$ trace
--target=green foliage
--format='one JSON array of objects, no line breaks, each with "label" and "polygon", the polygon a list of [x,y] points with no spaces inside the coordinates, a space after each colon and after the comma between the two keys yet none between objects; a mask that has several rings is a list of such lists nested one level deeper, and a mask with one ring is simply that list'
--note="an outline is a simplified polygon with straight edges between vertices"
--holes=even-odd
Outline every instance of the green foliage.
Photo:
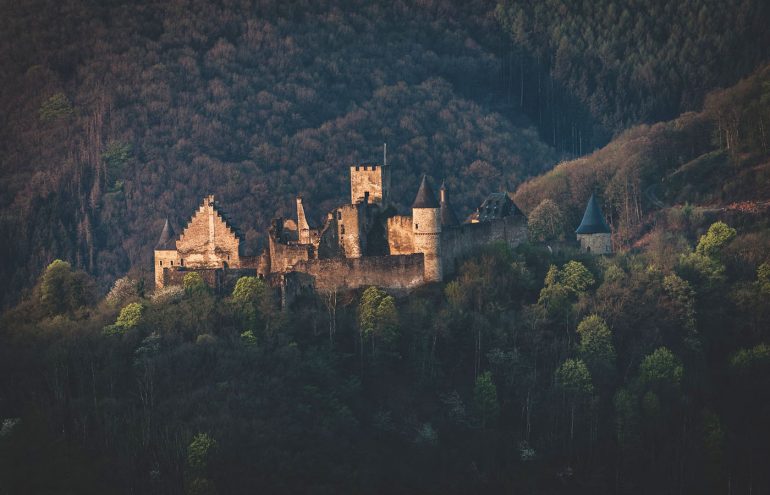
[{"label": "green foliage", "polygon": [[559,240],[564,237],[565,223],[564,216],[557,204],[553,200],[546,198],[533,210],[528,214],[528,230],[530,238],[539,242],[554,240]]},{"label": "green foliage", "polygon": [[107,182],[115,186],[116,190],[118,185],[125,172],[125,166],[131,157],[131,152],[132,148],[130,144],[117,141],[111,141],[102,154],[102,158],[107,166]]},{"label": "green foliage", "polygon": [[70,116],[74,113],[71,103],[65,94],[59,91],[51,96],[41,104],[39,111],[39,117],[42,121],[47,122],[56,120]]},{"label": "green foliage", "polygon": [[589,315],[582,320],[576,329],[580,339],[579,350],[581,356],[595,380],[606,383],[614,376],[615,358],[615,351],[610,330],[605,321],[599,315]]},{"label": "green foliage", "polygon": [[217,448],[217,442],[208,433],[198,433],[193,438],[187,449],[187,466],[196,473],[205,473],[209,465],[211,459]]},{"label": "green foliage", "polygon": [[584,361],[580,359],[566,359],[556,371],[555,375],[557,386],[574,400],[584,399],[591,394],[594,390],[590,373]]},{"label": "green foliage", "polygon": [[726,280],[725,269],[724,265],[718,260],[713,257],[695,252],[681,255],[676,269],[677,273],[684,279],[691,282],[697,287],[701,287],[707,290],[713,289],[723,284]]},{"label": "green foliage", "polygon": [[50,316],[71,312],[89,304],[93,301],[94,293],[93,283],[83,271],[73,271],[70,264],[57,258],[46,269],[40,281],[40,304],[45,313]]},{"label": "green foliage", "polygon": [[257,345],[257,338],[252,330],[248,330],[241,333],[240,336],[242,342],[244,346],[248,347],[252,347]]},{"label": "green foliage", "polygon": [[667,388],[675,388],[679,386],[683,376],[684,369],[680,361],[671,351],[664,347],[660,347],[651,354],[645,357],[640,366],[639,377],[642,384]]},{"label": "green foliage", "polygon": [[358,310],[359,327],[362,335],[368,336],[374,333],[378,323],[377,315],[377,311],[382,300],[387,297],[387,293],[376,287],[371,286],[367,288],[362,294]]},{"label": "green foliage", "polygon": [[207,287],[201,275],[197,272],[189,272],[184,275],[183,280],[183,286],[185,290],[188,294],[195,294],[207,292]]},{"label": "green foliage", "polygon": [[758,371],[766,372],[770,370],[770,345],[762,343],[747,349],[741,349],[731,356],[729,362],[733,370],[741,372]]},{"label": "green foliage", "polygon": [[670,313],[681,321],[686,331],[691,332],[695,332],[696,328],[695,309],[695,292],[691,285],[676,274],[669,274],[664,277],[663,284],[663,288],[673,303],[669,309]]},{"label": "green foliage", "polygon": [[499,414],[499,406],[497,393],[497,389],[493,381],[491,372],[487,371],[477,377],[474,388],[474,401],[476,409],[478,412],[482,428],[492,425],[496,422]]},{"label": "green foliage", "polygon": [[705,235],[701,236],[697,245],[695,252],[698,254],[713,257],[717,257],[726,245],[736,237],[736,229],[729,227],[726,223],[720,221],[711,225]]},{"label": "green foliage", "polygon": [[125,329],[132,328],[138,325],[141,319],[144,307],[141,303],[134,302],[136,303],[131,303],[122,308],[115,324]]},{"label": "green foliage", "polygon": [[595,279],[591,273],[582,263],[573,260],[566,263],[560,272],[560,281],[564,286],[578,294],[583,293],[595,283]]},{"label": "green foliage", "polygon": [[266,293],[267,287],[263,279],[254,276],[245,276],[238,279],[234,288],[232,296],[235,301],[242,302],[256,302]]},{"label": "green foliage", "polygon": [[770,262],[765,262],[760,265],[757,269],[757,280],[761,293],[766,295],[770,295]]}]

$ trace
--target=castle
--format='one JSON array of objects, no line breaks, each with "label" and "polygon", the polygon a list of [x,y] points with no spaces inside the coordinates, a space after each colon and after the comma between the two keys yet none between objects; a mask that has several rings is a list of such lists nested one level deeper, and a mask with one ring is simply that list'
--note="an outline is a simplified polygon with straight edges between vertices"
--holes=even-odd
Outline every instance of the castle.
[{"label": "castle", "polygon": [[242,275],[257,275],[282,290],[284,302],[294,292],[306,289],[329,291],[375,286],[398,292],[407,291],[430,282],[439,282],[455,271],[460,260],[483,246],[500,241],[514,248],[528,237],[526,218],[506,193],[492,193],[464,224],[459,222],[448,200],[446,189],[442,184],[438,200],[426,177],[422,178],[409,215],[398,215],[390,204],[390,168],[379,164],[366,163],[350,166],[350,202],[329,212],[320,226],[313,225],[305,213],[302,197],[296,197],[296,219],[275,218],[270,224],[267,248],[258,256],[246,256],[242,253],[240,235],[211,194],[205,198],[177,239],[167,219],[155,251],[155,287],[180,284],[188,271],[197,271],[211,287],[228,287]]}]

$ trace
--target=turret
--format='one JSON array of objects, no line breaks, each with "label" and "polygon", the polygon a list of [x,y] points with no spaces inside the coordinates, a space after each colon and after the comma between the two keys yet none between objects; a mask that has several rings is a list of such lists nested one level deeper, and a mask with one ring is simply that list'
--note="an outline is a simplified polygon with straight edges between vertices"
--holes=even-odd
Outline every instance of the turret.
[{"label": "turret", "polygon": [[177,259],[176,242],[176,236],[167,217],[166,219],[159,240],[155,247],[154,254],[154,262],[155,284],[156,288],[163,287],[164,283],[163,272],[164,269],[173,267]]},{"label": "turret", "polygon": [[442,227],[459,225],[459,221],[456,216],[447,198],[445,183],[443,181],[440,190],[440,218]]},{"label": "turret", "polygon": [[583,252],[598,254],[609,254],[612,252],[611,231],[605,220],[600,207],[596,199],[594,193],[589,198],[581,223],[575,232]]},{"label": "turret", "polygon": [[301,196],[297,196],[296,201],[297,214],[297,218],[298,240],[300,244],[311,244],[310,235],[310,229],[306,217]]},{"label": "turret", "polygon": [[424,277],[426,282],[436,282],[442,280],[441,251],[440,237],[441,231],[441,210],[440,205],[436,199],[432,189],[428,183],[424,175],[412,208],[413,235],[415,252],[424,253]]}]

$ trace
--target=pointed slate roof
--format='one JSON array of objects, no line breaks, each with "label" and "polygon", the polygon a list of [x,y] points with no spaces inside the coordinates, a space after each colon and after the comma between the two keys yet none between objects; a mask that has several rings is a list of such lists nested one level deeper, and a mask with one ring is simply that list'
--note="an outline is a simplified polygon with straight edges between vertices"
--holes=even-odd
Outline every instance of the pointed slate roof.
[{"label": "pointed slate roof", "polygon": [[440,203],[440,217],[442,226],[451,226],[458,225],[459,221],[453,210],[446,197],[446,188],[443,181],[440,189],[441,193],[440,197],[443,199]]},{"label": "pointed slate roof", "polygon": [[432,189],[427,181],[427,178],[424,174],[417,195],[411,208],[439,208],[439,204]]},{"label": "pointed slate roof", "polygon": [[159,240],[155,247],[156,250],[175,250],[176,246],[175,242],[176,240],[176,236],[167,217]]},{"label": "pointed slate roof", "polygon": [[579,234],[594,234],[598,233],[607,234],[612,233],[604,218],[600,207],[594,194],[592,194],[588,201],[581,223],[574,233]]}]

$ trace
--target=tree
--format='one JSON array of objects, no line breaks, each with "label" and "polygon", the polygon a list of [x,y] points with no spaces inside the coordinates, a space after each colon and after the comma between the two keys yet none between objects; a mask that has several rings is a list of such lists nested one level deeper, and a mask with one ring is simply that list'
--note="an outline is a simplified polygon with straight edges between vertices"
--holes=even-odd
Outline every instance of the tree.
[{"label": "tree", "polygon": [[579,324],[577,330],[580,341],[579,349],[580,355],[586,364],[592,376],[597,381],[608,385],[614,375],[615,361],[615,350],[612,341],[612,333],[604,320],[596,314],[585,317]]},{"label": "tree", "polygon": [[188,473],[187,492],[192,495],[211,495],[216,493],[216,489],[213,483],[208,476],[211,460],[217,448],[217,443],[211,436],[206,433],[198,433],[193,439],[189,445],[187,451],[187,461]]},{"label": "tree", "polygon": [[204,292],[206,291],[207,287],[203,279],[199,273],[194,271],[185,274],[183,280],[183,284],[185,291],[189,294],[194,294]]},{"label": "tree", "polygon": [[657,388],[678,388],[683,376],[684,369],[678,358],[668,349],[664,347],[660,347],[652,353],[644,358],[640,366],[640,371],[639,375],[641,384]]},{"label": "tree", "polygon": [[70,312],[87,305],[93,300],[94,293],[93,283],[85,272],[72,270],[71,265],[67,262],[57,259],[52,262],[46,269],[42,277],[40,285],[40,303],[45,313],[51,316]]},{"label": "tree", "polygon": [[587,400],[594,391],[590,373],[584,361],[577,359],[567,359],[555,372],[556,385],[561,390],[569,404],[570,410],[570,441],[574,440],[574,434],[575,412],[577,406]]},{"label": "tree", "polygon": [[492,375],[490,371],[486,371],[477,377],[474,388],[474,402],[481,421],[481,425],[482,429],[486,429],[487,425],[494,423],[499,415],[499,406],[497,394],[497,389],[492,379]]},{"label": "tree", "polygon": [[535,209],[530,212],[528,218],[528,228],[531,240],[540,241],[559,240],[564,237],[565,223],[564,216],[557,204],[553,200],[546,198],[541,201]]},{"label": "tree", "polygon": [[736,230],[730,227],[723,222],[719,221],[712,224],[705,235],[701,236],[695,250],[697,254],[713,257],[718,257],[725,245],[726,245],[736,237]]},{"label": "tree", "polygon": [[595,284],[595,279],[589,270],[580,261],[571,260],[564,265],[559,275],[560,280],[563,285],[577,294],[582,293]]},{"label": "tree", "polygon": [[253,276],[245,276],[238,279],[232,294],[233,300],[240,302],[257,302],[264,294],[267,289],[267,287],[263,279]]},{"label": "tree", "polygon": [[65,94],[61,92],[58,92],[49,97],[41,106],[39,110],[39,116],[42,121],[46,122],[55,120],[73,115],[73,109],[69,100]]},{"label": "tree", "polygon": [[765,295],[770,295],[770,262],[763,262],[757,269],[757,280],[759,287],[761,293]]}]

